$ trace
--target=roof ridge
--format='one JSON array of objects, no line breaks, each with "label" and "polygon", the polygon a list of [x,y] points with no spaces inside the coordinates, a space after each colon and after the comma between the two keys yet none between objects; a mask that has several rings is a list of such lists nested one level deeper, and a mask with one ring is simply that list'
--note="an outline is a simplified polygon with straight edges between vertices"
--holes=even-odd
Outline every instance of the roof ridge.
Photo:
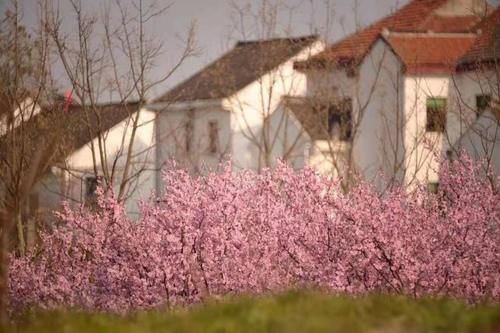
[{"label": "roof ridge", "polygon": [[[378,25],[384,24],[382,23],[391,24],[388,21],[395,18],[399,14],[404,11],[407,10],[419,2],[423,3],[424,2],[441,2],[445,0],[413,0],[408,3],[395,11],[384,17],[366,26],[359,30],[355,31],[336,42],[331,45],[332,46],[339,43],[343,42],[345,40],[357,35],[370,29],[374,28]],[[432,13],[432,10],[425,16],[427,20]],[[384,26],[382,26],[383,30]]]},{"label": "roof ridge", "polygon": [[[317,64],[322,66],[328,63],[347,63],[357,65],[370,49],[373,44],[381,34],[383,28],[387,28],[402,31],[418,29],[422,22],[427,20],[431,17],[435,10],[444,4],[446,0],[413,0],[385,16],[361,29],[354,32],[331,44],[322,52],[308,60],[297,63],[297,68],[305,68],[311,65]],[[436,32],[449,32],[453,30],[449,30],[444,29]],[[352,61],[339,61],[339,59],[349,59]]]},{"label": "roof ridge", "polygon": [[319,39],[319,35],[315,34],[311,35],[308,35],[292,37],[275,37],[267,39],[242,40],[237,41],[235,47],[251,44],[266,43],[270,42],[285,41],[301,42],[302,41]]},{"label": "roof ridge", "polygon": [[153,103],[174,102],[216,99],[225,98],[240,90],[264,74],[270,71],[297,54],[305,48],[309,47],[320,38],[316,35],[298,37],[276,38],[259,41],[253,41],[240,42],[223,54],[153,100]]}]

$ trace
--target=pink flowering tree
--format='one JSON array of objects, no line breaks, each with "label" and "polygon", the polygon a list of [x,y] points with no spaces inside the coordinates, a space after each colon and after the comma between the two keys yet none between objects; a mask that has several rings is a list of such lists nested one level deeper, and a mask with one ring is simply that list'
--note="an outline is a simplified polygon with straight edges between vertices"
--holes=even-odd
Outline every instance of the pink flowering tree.
[{"label": "pink flowering tree", "polygon": [[232,173],[229,164],[219,172],[198,178],[176,168],[164,171],[165,195],[143,205],[142,220],[136,223],[129,221],[123,210],[110,193],[100,193],[96,211],[66,209],[60,216],[60,224],[51,232],[43,235],[43,245],[28,256],[14,259],[10,279],[11,309],[33,306],[48,308],[67,307],[120,312],[136,309],[197,302],[205,298],[240,293],[261,293],[299,287],[317,287],[347,293],[385,292],[418,296],[430,294],[460,297],[469,300],[500,300],[500,248],[499,195],[494,184],[480,174],[480,164],[466,157],[457,161],[443,163],[439,192],[434,194],[420,188],[410,193],[396,187],[380,195],[368,184],[361,184],[345,195],[340,190],[338,184],[308,168],[297,172],[284,165],[258,174],[248,171]]}]

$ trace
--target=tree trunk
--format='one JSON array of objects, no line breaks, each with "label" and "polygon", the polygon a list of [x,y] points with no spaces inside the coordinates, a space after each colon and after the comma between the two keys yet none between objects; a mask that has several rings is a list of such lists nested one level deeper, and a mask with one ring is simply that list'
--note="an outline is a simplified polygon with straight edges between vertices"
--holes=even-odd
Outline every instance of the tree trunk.
[{"label": "tree trunk", "polygon": [[8,235],[9,231],[8,224],[9,220],[5,213],[0,210],[0,331],[2,331],[2,327],[6,325],[8,320],[7,315],[8,291]]},{"label": "tree trunk", "polygon": [[22,219],[22,217],[20,209],[17,209],[15,215],[15,221],[17,230],[18,242],[18,249],[20,257],[25,255],[26,244],[24,234],[24,227]]}]

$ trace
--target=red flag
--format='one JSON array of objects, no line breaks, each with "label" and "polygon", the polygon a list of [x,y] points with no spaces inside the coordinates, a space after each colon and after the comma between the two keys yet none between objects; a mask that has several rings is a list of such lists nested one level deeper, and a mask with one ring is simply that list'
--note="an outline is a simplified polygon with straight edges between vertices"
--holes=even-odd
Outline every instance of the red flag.
[{"label": "red flag", "polygon": [[69,107],[72,105],[73,99],[72,94],[72,90],[67,90],[64,94],[64,112],[68,112],[69,111]]}]

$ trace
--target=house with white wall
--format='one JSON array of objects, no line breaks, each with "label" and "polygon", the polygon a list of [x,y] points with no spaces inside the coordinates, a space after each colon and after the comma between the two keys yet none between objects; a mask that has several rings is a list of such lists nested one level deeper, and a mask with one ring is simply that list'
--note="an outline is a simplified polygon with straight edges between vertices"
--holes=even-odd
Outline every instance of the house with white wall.
[{"label": "house with white wall", "polygon": [[[116,196],[126,176],[127,181],[122,191],[126,209],[131,217],[139,216],[139,200],[146,200],[155,194],[156,185],[155,152],[155,113],[144,108],[139,102],[130,103],[114,103],[98,105],[86,111],[81,105],[75,105],[69,108],[67,117],[70,124],[68,128],[71,132],[69,142],[65,147],[66,153],[63,159],[52,165],[49,173],[57,179],[59,190],[54,190],[55,202],[65,200],[70,204],[77,205],[84,204],[94,199],[95,190],[98,183],[108,180]],[[54,185],[50,179],[45,178],[38,184],[47,190]],[[129,170],[124,174],[127,163]]]},{"label": "house with white wall", "polygon": [[389,184],[400,183],[410,189],[417,184],[428,184],[434,190],[439,182],[439,160],[462,149],[473,151],[481,139],[487,138],[489,145],[480,144],[483,152],[476,157],[490,156],[493,163],[498,160],[498,130],[493,101],[499,97],[494,85],[477,82],[497,78],[492,68],[471,67],[470,62],[478,61],[476,47],[492,44],[491,35],[496,35],[498,10],[490,6],[486,0],[413,0],[389,16],[327,47],[315,38],[280,39],[238,43],[234,49],[148,106],[160,113],[157,120],[158,134],[171,138],[163,143],[159,137],[158,167],[171,158],[181,161],[196,173],[212,169],[222,160],[231,159],[234,169],[248,168],[258,170],[275,164],[277,159],[282,159],[298,169],[308,163],[324,173],[340,178],[346,187],[359,177],[372,182],[382,190]]},{"label": "house with white wall", "polygon": [[499,79],[498,55],[500,54],[500,11],[498,8],[482,22],[480,27],[481,33],[467,52],[458,62],[457,71],[454,77],[456,98],[461,102],[455,112],[466,116],[461,117],[464,129],[460,131],[461,135],[455,142],[450,152],[452,156],[463,150],[467,151],[472,157],[486,160],[487,166],[491,168],[496,175],[500,174],[500,103],[499,98],[500,94],[498,85]]},{"label": "house with white wall", "polygon": [[[280,38],[264,40],[238,42],[231,50],[199,72],[148,105],[149,109],[157,111],[157,140],[158,144],[157,161],[159,169],[167,160],[174,159],[193,172],[205,172],[214,168],[222,161],[230,159],[235,170],[244,169],[252,169],[257,170],[274,165],[277,159],[285,156],[289,162],[301,168],[304,164],[303,148],[299,149],[302,130],[299,123],[288,123],[283,106],[283,95],[304,96],[306,92],[306,82],[304,74],[294,69],[294,62],[305,60],[324,50],[324,43],[314,36],[294,38]],[[299,154],[291,154],[298,150]]]},{"label": "house with white wall", "polygon": [[[476,121],[476,114],[481,118],[490,110],[491,103],[483,101],[498,99],[498,91],[492,89],[495,85],[481,85],[482,89],[474,88],[470,77],[485,79],[488,75],[483,67],[467,68],[459,65],[464,57],[475,63],[476,57],[470,52],[476,44],[484,45],[484,36],[497,34],[498,24],[495,18],[499,12],[482,0],[414,0],[391,15],[328,47],[322,52],[305,61],[296,63],[295,68],[306,74],[307,93],[301,108],[304,113],[311,101],[321,100],[323,107],[322,120],[327,133],[312,143],[311,160],[319,165],[323,172],[330,172],[345,179],[350,177],[346,169],[374,183],[381,189],[394,180],[410,188],[417,183],[428,183],[433,189],[438,185],[439,160],[460,141],[465,142],[465,132],[471,133],[471,127]],[[340,124],[348,128],[349,136],[332,136],[331,130]],[[339,103],[348,105],[349,117],[339,117]],[[490,147],[498,148],[498,137],[490,134]],[[495,120],[490,127],[490,132],[496,133],[499,124]],[[468,100],[469,107],[466,111],[463,106],[464,99]],[[309,107],[309,114],[313,113],[314,108]]]},{"label": "house with white wall", "polygon": [[[434,189],[439,182],[439,159],[464,149],[477,158],[488,157],[494,170],[500,170],[499,145],[499,102],[497,57],[500,23],[500,10],[492,8],[483,0],[414,0],[391,15],[327,47],[316,36],[238,42],[233,49],[170,91],[146,104],[134,103],[100,105],[89,109],[80,105],[73,105],[60,115],[67,124],[63,137],[65,152],[45,172],[34,188],[28,204],[50,210],[58,207],[63,200],[76,205],[92,200],[96,184],[105,172],[114,172],[113,187],[117,191],[127,154],[131,151],[134,181],[130,183],[126,203],[130,215],[138,214],[138,201],[162,190],[160,169],[172,158],[194,173],[204,173],[217,167],[221,161],[231,160],[234,170],[271,168],[280,158],[298,169],[309,163],[322,172],[342,179],[347,188],[352,178],[360,176],[383,189],[395,180],[411,188],[416,183],[427,183]],[[137,130],[131,149],[129,144],[135,118]]]},{"label": "house with white wall", "polygon": [[[18,137],[16,146],[23,147],[24,157],[29,164],[42,150],[41,157],[44,163],[32,163],[41,170],[33,170],[37,177],[22,202],[22,215],[29,219],[35,214],[42,220],[50,220],[53,212],[61,208],[63,201],[74,207],[82,205],[90,205],[95,203],[95,193],[98,183],[107,180],[117,195],[125,175],[124,170],[128,163],[128,170],[126,176],[128,180],[122,191],[126,209],[132,218],[139,214],[138,202],[142,199],[148,199],[155,191],[156,172],[155,167],[155,114],[142,107],[140,103],[116,103],[93,105],[68,104],[65,108],[56,101],[42,107],[38,105],[37,110],[41,110],[22,122],[23,128],[30,137]],[[8,144],[10,132],[6,132],[0,139],[2,154],[8,155],[11,149]],[[18,131],[20,126],[9,126],[9,131]]]}]

